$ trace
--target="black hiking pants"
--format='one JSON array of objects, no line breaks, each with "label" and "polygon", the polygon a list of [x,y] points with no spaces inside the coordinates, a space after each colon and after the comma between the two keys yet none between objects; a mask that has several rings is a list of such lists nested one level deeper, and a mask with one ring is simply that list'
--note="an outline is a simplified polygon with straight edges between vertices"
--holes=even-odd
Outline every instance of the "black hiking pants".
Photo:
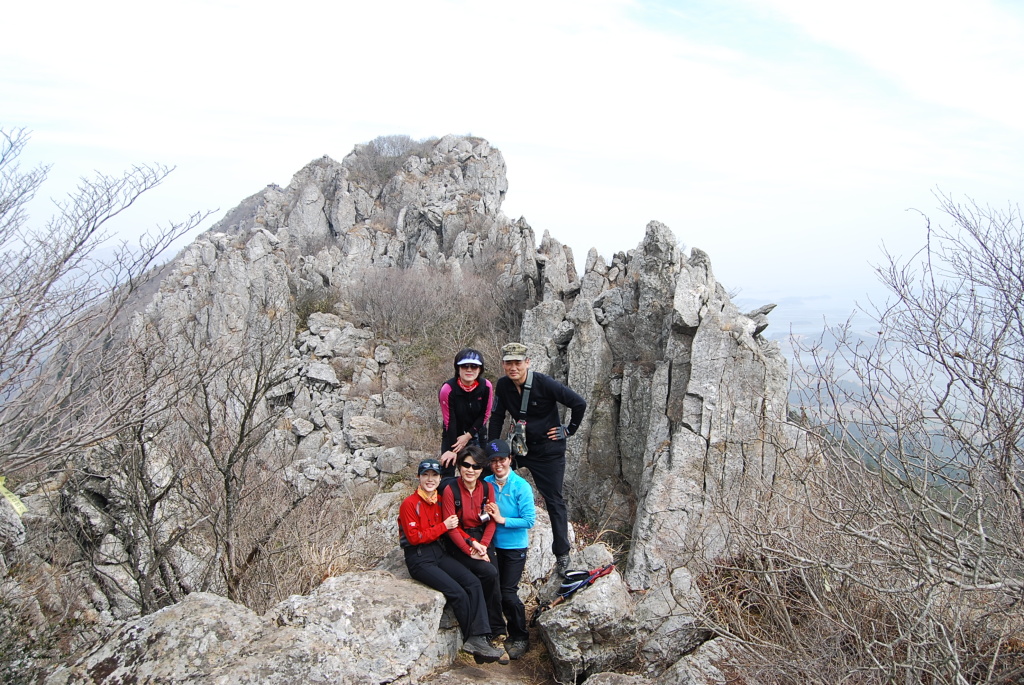
[{"label": "black hiking pants", "polygon": [[507,624],[509,640],[528,640],[529,636],[526,618],[525,608],[518,594],[518,586],[526,564],[527,549],[504,549],[496,548],[491,560],[499,571],[501,599],[501,607]]},{"label": "black hiking pants", "polygon": [[[477,578],[482,589],[489,626],[488,633],[493,636],[504,635],[506,632],[504,619],[502,614],[501,591],[498,572],[498,568],[490,562],[472,558],[459,550],[452,554],[460,564]],[[495,550],[493,546],[488,549],[488,556],[493,559],[495,555]]]},{"label": "black hiking pants", "polygon": [[483,590],[479,579],[461,563],[445,552],[441,544],[436,542],[404,548],[406,564],[411,577],[442,593],[451,607],[462,632],[463,641],[475,635],[488,635],[490,628]]},{"label": "black hiking pants", "polygon": [[570,553],[570,543],[568,535],[568,517],[567,508],[563,495],[563,484],[566,466],[565,441],[551,441],[542,444],[529,446],[528,456],[515,458],[512,463],[512,469],[528,468],[538,491],[544,500],[550,520],[553,537],[552,550],[555,557]]}]

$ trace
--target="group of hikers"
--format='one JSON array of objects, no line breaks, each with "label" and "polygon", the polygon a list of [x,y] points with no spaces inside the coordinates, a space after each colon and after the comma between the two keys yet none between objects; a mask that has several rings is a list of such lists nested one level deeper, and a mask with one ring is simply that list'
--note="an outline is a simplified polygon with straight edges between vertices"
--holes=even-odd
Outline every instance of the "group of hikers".
[{"label": "group of hikers", "polygon": [[[527,467],[546,506],[551,522],[556,569],[563,577],[570,564],[567,509],[563,496],[566,440],[579,429],[587,404],[581,396],[549,376],[531,371],[527,346],[514,341],[501,348],[504,375],[493,384],[484,377],[484,356],[475,349],[462,349],[454,358],[455,375],[441,386],[439,394],[443,428],[440,456],[419,462],[417,490],[403,501],[399,513],[399,528],[407,566],[411,577],[443,593],[457,620],[464,638],[462,649],[482,661],[508,662],[522,657],[530,648],[525,609],[517,590],[525,566],[529,542],[528,531],[535,523],[534,493],[529,483],[514,471]],[[562,425],[557,405],[569,408],[569,421]],[[507,440],[501,438],[507,415],[512,420]]]}]

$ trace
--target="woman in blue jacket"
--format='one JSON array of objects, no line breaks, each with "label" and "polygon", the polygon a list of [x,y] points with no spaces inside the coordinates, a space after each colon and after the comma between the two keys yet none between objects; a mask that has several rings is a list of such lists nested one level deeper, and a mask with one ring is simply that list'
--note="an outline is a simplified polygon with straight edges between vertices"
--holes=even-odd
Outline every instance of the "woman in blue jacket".
[{"label": "woman in blue jacket", "polygon": [[528,530],[535,525],[534,492],[526,480],[512,471],[509,444],[499,439],[486,442],[484,446],[492,472],[485,480],[493,485],[494,501],[487,503],[484,508],[496,524],[493,540],[495,553],[491,561],[498,568],[502,609],[507,625],[507,639],[504,646],[510,659],[519,659],[529,648],[529,635],[524,606],[518,595],[518,587],[525,565],[529,542]]}]

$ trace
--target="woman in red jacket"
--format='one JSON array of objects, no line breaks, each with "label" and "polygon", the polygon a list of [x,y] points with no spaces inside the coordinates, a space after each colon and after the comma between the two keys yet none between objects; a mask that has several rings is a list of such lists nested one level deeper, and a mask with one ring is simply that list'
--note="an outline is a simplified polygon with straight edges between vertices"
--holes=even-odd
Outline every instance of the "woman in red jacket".
[{"label": "woman in red jacket", "polygon": [[461,563],[445,552],[439,538],[459,525],[458,516],[453,514],[443,519],[437,491],[440,481],[441,466],[435,459],[421,461],[418,468],[419,485],[416,491],[404,500],[399,511],[399,529],[407,567],[412,578],[442,592],[451,606],[458,622],[464,638],[462,649],[485,661],[497,661],[503,652],[491,646],[488,641],[489,621],[481,584],[477,577]]},{"label": "woman in red jacket", "polygon": [[488,631],[493,639],[505,635],[506,628],[502,610],[498,570],[490,561],[493,554],[492,541],[496,525],[486,510],[486,505],[494,500],[493,486],[482,479],[482,472],[488,460],[483,449],[475,445],[471,445],[458,452],[458,478],[445,487],[440,499],[443,516],[458,515],[458,524],[447,531],[449,538],[449,548],[456,560],[478,578],[482,588],[490,625]]}]

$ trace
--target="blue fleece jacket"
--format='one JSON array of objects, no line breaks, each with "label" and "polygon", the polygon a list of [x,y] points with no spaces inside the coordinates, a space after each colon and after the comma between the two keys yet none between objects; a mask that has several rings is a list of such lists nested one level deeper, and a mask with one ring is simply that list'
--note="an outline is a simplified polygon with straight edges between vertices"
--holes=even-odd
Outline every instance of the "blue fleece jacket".
[{"label": "blue fleece jacket", "polygon": [[533,527],[536,519],[533,490],[526,480],[514,472],[510,472],[505,485],[499,486],[494,474],[484,478],[494,486],[495,498],[502,516],[506,519],[504,524],[496,525],[493,541],[495,547],[502,549],[523,549],[529,547],[528,529]]}]

